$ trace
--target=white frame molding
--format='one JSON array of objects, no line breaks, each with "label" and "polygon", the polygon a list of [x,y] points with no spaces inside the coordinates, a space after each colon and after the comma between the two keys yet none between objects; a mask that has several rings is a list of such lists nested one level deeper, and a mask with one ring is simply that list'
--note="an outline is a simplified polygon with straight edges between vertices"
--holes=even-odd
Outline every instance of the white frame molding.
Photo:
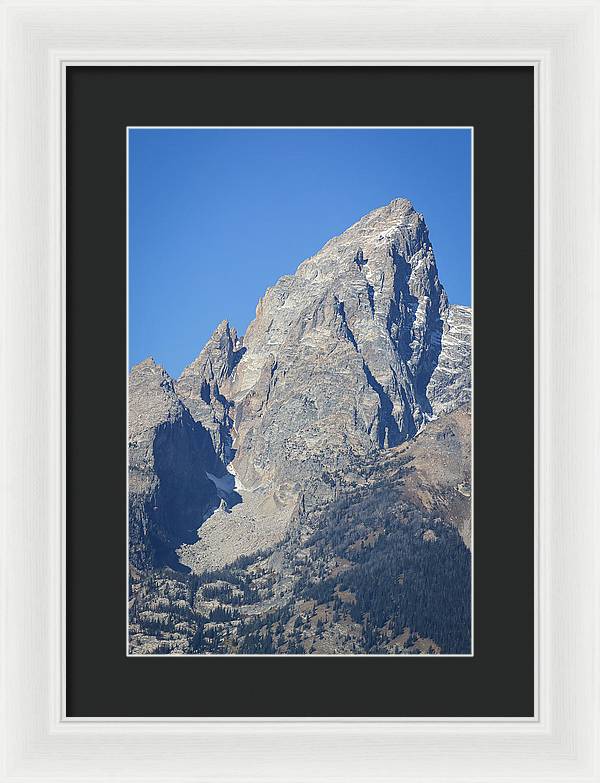
[{"label": "white frame molding", "polygon": [[[0,0],[2,44],[2,286],[2,487],[3,509],[1,638],[2,692],[1,781],[261,781],[389,781],[403,778],[424,781],[600,781],[600,552],[598,531],[598,479],[600,475],[599,352],[600,89],[600,0],[377,0],[370,4],[347,0],[145,0]],[[63,697],[65,416],[64,223],[64,72],[66,64],[197,64],[534,65],[536,77],[536,457],[537,710],[534,720],[350,719],[79,720],[65,718]]]}]

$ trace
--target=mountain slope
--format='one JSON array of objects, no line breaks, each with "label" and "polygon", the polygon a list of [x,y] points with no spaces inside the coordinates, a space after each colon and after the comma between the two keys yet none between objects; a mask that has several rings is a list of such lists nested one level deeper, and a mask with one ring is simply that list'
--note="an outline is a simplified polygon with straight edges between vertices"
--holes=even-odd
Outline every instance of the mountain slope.
[{"label": "mountain slope", "polygon": [[[222,321],[198,356],[175,382],[150,359],[133,368],[130,377],[130,560],[134,567],[132,619],[138,651],[215,651],[223,647],[222,633],[232,641],[225,651],[246,652],[271,646],[277,652],[463,650],[469,645],[465,619],[470,607],[470,471],[471,309],[448,304],[423,216],[405,199],[397,199],[362,218],[266,291],[243,338],[227,321]],[[267,629],[273,611],[296,621],[307,601],[321,607],[320,636],[303,625],[279,633],[276,645]],[[402,599],[392,601],[387,616],[383,598],[377,600],[368,580],[385,580],[402,565],[401,573],[412,574]],[[175,617],[176,601],[189,602],[168,644],[157,641],[170,622],[156,617],[152,591],[159,589]],[[196,624],[210,626],[213,609],[224,624],[208,644]],[[232,603],[196,591],[199,584],[218,595],[233,596]],[[340,593],[354,596],[348,607]],[[428,579],[432,590],[420,595]],[[456,610],[446,606],[450,594]],[[170,569],[182,571],[175,581]]]},{"label": "mountain slope", "polygon": [[134,584],[132,610],[132,648],[135,652],[320,654],[359,653],[377,654],[464,653],[470,652],[471,560],[465,541],[470,525],[470,413],[463,407],[430,423],[413,441],[371,455],[349,474],[330,477],[336,484],[336,498],[311,514],[300,513],[285,540],[275,547],[224,567],[201,571],[198,576],[160,574],[155,591],[147,591],[147,580]]}]

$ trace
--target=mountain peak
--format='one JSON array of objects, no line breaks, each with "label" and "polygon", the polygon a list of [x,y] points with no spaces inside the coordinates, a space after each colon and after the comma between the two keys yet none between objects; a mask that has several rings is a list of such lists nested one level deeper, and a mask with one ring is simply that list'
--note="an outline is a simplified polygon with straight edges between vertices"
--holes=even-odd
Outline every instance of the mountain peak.
[{"label": "mountain peak", "polygon": [[412,202],[408,199],[404,197],[399,197],[392,200],[387,206],[391,209],[400,209],[404,211],[414,209]]},{"label": "mountain peak", "polygon": [[409,199],[397,198],[387,204],[372,210],[340,234],[331,238],[316,254],[301,264],[298,271],[310,268],[324,261],[344,260],[348,255],[361,252],[363,256],[379,257],[383,261],[391,247],[398,247],[404,257],[415,255],[415,249],[419,247],[423,250],[431,250],[428,231],[423,215],[415,210]]},{"label": "mountain peak", "polygon": [[136,364],[131,368],[133,372],[133,370],[139,368],[158,368],[159,366],[152,355],[144,359]]},{"label": "mountain peak", "polygon": [[236,332],[230,325],[228,319],[223,319],[218,325],[213,333],[211,339],[215,339],[224,335],[230,335],[232,331]]},{"label": "mountain peak", "polygon": [[184,369],[179,379],[180,383],[187,376],[201,376],[209,382],[220,381],[231,372],[236,360],[236,353],[240,348],[236,329],[230,325],[227,319],[220,322],[195,360]]},{"label": "mountain peak", "polygon": [[448,306],[447,297],[439,278],[425,220],[407,198],[399,198],[369,213],[300,264],[295,274],[283,276],[262,298],[255,317],[244,337],[244,352],[228,380],[224,377],[219,389],[230,401],[235,412],[236,450],[235,464],[242,481],[252,484],[271,480],[275,473],[295,475],[326,463],[334,449],[356,452],[396,445],[413,436],[433,413],[425,391],[440,352],[440,343]]},{"label": "mountain peak", "polygon": [[416,211],[411,201],[407,198],[399,197],[386,204],[372,210],[365,215],[352,227],[360,225],[371,225],[377,222],[385,222],[391,224],[406,221],[408,218],[415,217],[422,220],[423,216]]},{"label": "mountain peak", "polygon": [[[463,402],[469,398],[468,354],[468,320],[459,313],[450,316],[446,293],[439,279],[434,254],[423,215],[417,212],[409,199],[400,197],[374,210],[300,264],[294,275],[285,275],[265,293],[241,343],[227,319],[221,321],[196,359],[186,367],[173,387],[193,418],[209,431],[217,455],[232,465],[246,486],[304,482],[328,464],[395,445],[415,436],[431,417],[451,406],[458,388]],[[461,349],[453,352],[445,349],[443,366],[437,370],[446,334],[458,335]]]},{"label": "mountain peak", "polygon": [[410,214],[416,212],[412,203],[409,199],[402,197],[397,197],[387,204],[373,210],[365,216],[366,218],[377,213],[383,216],[397,216]]},{"label": "mountain peak", "polygon": [[149,356],[132,367],[130,371],[130,377],[134,379],[138,377],[144,376],[149,379],[153,376],[159,379],[159,383],[165,380],[171,382],[172,380],[170,376],[164,368],[151,356]]},{"label": "mountain peak", "polygon": [[[195,451],[196,434],[205,433],[211,444],[197,446],[211,457],[204,470],[222,479],[225,465],[247,498],[228,511],[217,512],[203,527],[202,538],[189,546],[182,561],[194,568],[220,566],[259,548],[275,546],[285,535],[298,506],[307,514],[332,497],[332,486],[324,477],[343,473],[370,455],[413,439],[430,420],[470,401],[470,320],[467,308],[450,309],[439,275],[425,220],[408,199],[398,198],[368,214],[299,265],[295,274],[282,276],[264,295],[241,343],[227,319],[220,322],[198,356],[173,384],[152,358],[135,367],[130,378],[130,430],[133,442],[148,445],[145,433],[154,432],[162,449],[163,424],[189,427],[189,447]],[[199,476],[186,473],[192,488]],[[202,430],[191,427],[190,417]]]},{"label": "mountain peak", "polygon": [[[131,636],[138,651],[245,653],[397,652],[468,651],[469,613],[470,467],[471,325],[469,308],[448,306],[423,215],[404,197],[371,211],[266,291],[242,340],[226,319],[219,323],[195,360],[173,382],[151,356],[131,369],[129,383],[129,550],[132,564],[144,573],[132,583]],[[195,580],[171,580],[165,567],[212,573]],[[316,626],[304,618],[308,597],[322,618]],[[244,248],[249,264],[261,248]],[[219,293],[225,313],[228,302],[226,289]],[[381,597],[388,588],[391,598],[382,609]],[[160,579],[145,579],[160,568]]]},{"label": "mountain peak", "polygon": [[158,421],[167,420],[173,421],[181,417],[183,406],[176,394],[172,378],[151,356],[131,368],[129,376],[129,395],[130,431],[137,435],[152,426]]}]

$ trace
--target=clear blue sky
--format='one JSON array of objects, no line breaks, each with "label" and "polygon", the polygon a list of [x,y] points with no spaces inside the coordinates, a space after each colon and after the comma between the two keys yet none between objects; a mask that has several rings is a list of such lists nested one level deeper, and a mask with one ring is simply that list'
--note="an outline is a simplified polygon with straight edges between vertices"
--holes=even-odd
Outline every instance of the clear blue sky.
[{"label": "clear blue sky", "polygon": [[386,130],[276,130],[131,129],[129,139],[129,358],[132,365],[151,355],[175,377],[195,358],[218,323],[226,317],[242,335],[253,317],[258,299],[281,275],[293,273],[300,262],[372,209],[404,196],[426,217],[441,279],[453,304],[470,304],[471,208],[470,131],[449,129]]}]

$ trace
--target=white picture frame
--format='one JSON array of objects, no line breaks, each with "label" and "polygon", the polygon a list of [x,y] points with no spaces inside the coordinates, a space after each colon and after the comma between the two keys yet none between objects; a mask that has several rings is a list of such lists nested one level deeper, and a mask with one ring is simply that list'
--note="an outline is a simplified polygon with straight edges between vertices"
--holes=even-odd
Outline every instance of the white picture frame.
[{"label": "white picture frame", "polygon": [[[421,781],[600,781],[600,710],[598,478],[600,474],[599,370],[600,60],[600,7],[597,0],[462,0],[458,2],[382,0],[372,4],[341,0],[223,1],[113,0],[9,0],[2,5],[2,382],[3,448],[1,465],[3,506],[2,583],[2,781],[287,781],[381,781],[417,778]],[[64,76],[67,64],[126,64],[515,65],[532,65],[536,75],[535,165],[536,477],[535,545],[536,549],[536,708],[534,718],[320,719],[75,719],[65,717],[64,610],[65,380]]]}]

